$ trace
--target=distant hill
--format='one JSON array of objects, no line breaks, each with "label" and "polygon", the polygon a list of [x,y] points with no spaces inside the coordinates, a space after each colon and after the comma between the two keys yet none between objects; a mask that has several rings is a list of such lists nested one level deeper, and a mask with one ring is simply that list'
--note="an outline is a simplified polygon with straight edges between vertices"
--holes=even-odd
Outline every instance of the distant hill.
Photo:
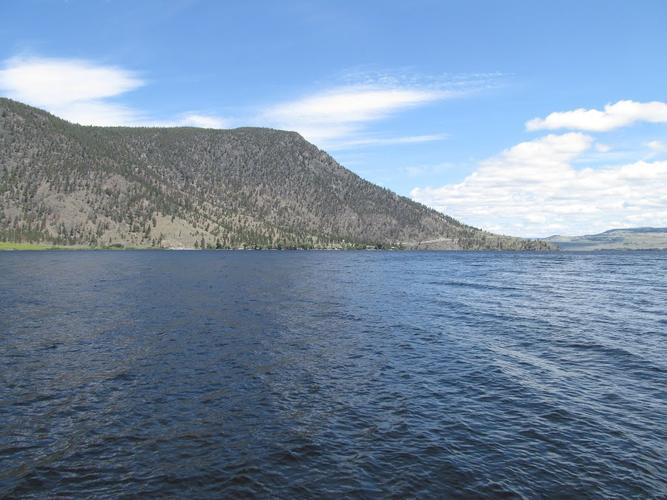
[{"label": "distant hill", "polygon": [[38,109],[0,97],[0,241],[90,245],[116,245],[146,247],[191,247],[332,248],[399,247],[403,248],[537,250],[552,248],[549,243],[495,235],[472,227],[366,181],[338,164],[332,157],[293,132],[259,128],[232,129],[92,127],[74,125]]},{"label": "distant hill", "polygon": [[641,228],[615,229],[598,234],[572,237],[556,235],[543,240],[558,245],[561,250],[578,251],[607,250],[620,250],[667,249],[667,228],[658,228],[645,227]]}]

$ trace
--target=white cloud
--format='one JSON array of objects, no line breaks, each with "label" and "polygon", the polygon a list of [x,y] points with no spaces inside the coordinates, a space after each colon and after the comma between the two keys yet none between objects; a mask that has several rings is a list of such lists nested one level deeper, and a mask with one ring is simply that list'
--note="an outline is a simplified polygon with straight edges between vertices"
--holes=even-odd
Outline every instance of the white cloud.
[{"label": "white cloud", "polygon": [[417,75],[355,75],[363,83],[347,84],[290,101],[278,103],[268,107],[255,117],[238,117],[232,120],[209,113],[194,112],[184,113],[178,116],[159,119],[144,111],[122,103],[121,98],[146,84],[136,73],[120,67],[76,59],[29,57],[16,57],[5,60],[0,69],[0,94],[46,110],[73,123],[104,126],[150,126],[163,127],[186,126],[210,128],[227,128],[234,124],[246,123],[298,131],[306,138],[330,149],[350,149],[375,145],[406,144],[440,140],[445,138],[445,134],[432,134],[392,137],[380,137],[369,134],[368,125],[401,111],[445,99],[463,95],[489,86],[499,75],[467,75],[428,78]]},{"label": "white cloud", "polygon": [[569,129],[589,131],[606,131],[630,125],[637,122],[667,123],[667,103],[655,101],[642,103],[629,100],[623,100],[612,104],[607,104],[602,111],[594,109],[578,109],[571,111],[550,113],[546,118],[536,118],[526,122],[526,128],[530,131],[546,129],[550,130],[561,129]]},{"label": "white cloud", "polygon": [[213,129],[224,129],[234,127],[232,120],[217,115],[209,114],[205,114],[194,112],[190,112],[181,114],[172,119],[162,120],[152,120],[144,118],[140,119],[129,124],[131,126],[154,127],[166,128],[173,127],[189,127]]},{"label": "white cloud", "polygon": [[77,102],[65,103],[60,105],[38,106],[70,122],[82,125],[105,126],[133,126],[144,125],[143,118],[138,111],[130,107],[118,104],[101,101],[81,101]]},{"label": "white cloud", "polygon": [[667,150],[667,144],[661,141],[657,140],[653,140],[646,143],[646,147],[647,145],[653,152],[657,153],[662,152]]},{"label": "white cloud", "polygon": [[143,81],[130,72],[116,67],[97,65],[80,60],[29,58],[12,58],[6,61],[4,70],[0,70],[0,84],[12,97],[39,106],[56,106],[66,103],[89,101],[110,97],[130,91],[143,85]]},{"label": "white cloud", "polygon": [[77,123],[89,125],[122,125],[129,124],[138,119],[138,113],[129,107],[110,102],[108,99],[143,86],[144,82],[133,73],[117,67],[97,65],[87,61],[70,59],[20,58],[16,57],[5,61],[4,67],[0,71],[0,89],[9,97],[47,110],[67,120]]},{"label": "white cloud", "polygon": [[355,141],[364,141],[357,137],[368,123],[385,118],[396,112],[455,96],[457,92],[427,88],[394,87],[389,88],[364,84],[365,85],[340,87],[292,101],[277,104],[267,108],[259,119],[263,122],[279,128],[298,131],[307,139],[319,144],[332,143],[337,140],[355,145]]},{"label": "white cloud", "polygon": [[611,151],[612,150],[612,146],[607,144],[597,143],[595,145],[596,152],[597,151],[601,153],[607,153]]},{"label": "white cloud", "polygon": [[201,127],[202,128],[218,129],[229,128],[230,124],[229,120],[215,115],[192,113],[184,115],[178,123],[183,126]]},{"label": "white cloud", "polygon": [[384,138],[380,137],[362,137],[328,144],[327,149],[331,150],[346,149],[352,149],[360,147],[382,145],[409,144],[414,144],[445,140],[448,134],[425,134],[427,135],[404,136]]},{"label": "white cloud", "polygon": [[[234,123],[253,122],[260,126],[269,126],[297,131],[310,140],[334,149],[349,149],[374,145],[403,144],[442,140],[445,134],[392,137],[375,137],[368,134],[367,125],[404,110],[466,93],[467,89],[479,88],[484,82],[491,81],[492,76],[452,79],[446,83],[454,90],[444,90],[445,83],[427,79],[421,87],[415,80],[374,75],[375,80],[369,76],[365,77],[362,84],[338,86],[322,92],[270,106],[253,119],[235,119]],[[44,109],[71,122],[87,125],[114,126],[154,126],[161,127],[188,126],[210,128],[225,128],[233,124],[231,120],[209,113],[191,112],[172,118],[158,119],[139,109],[120,103],[124,95],[146,84],[136,73],[123,68],[76,59],[28,57],[15,57],[5,61],[0,70],[0,93],[12,98]]]},{"label": "white cloud", "polygon": [[114,66],[106,66],[83,60],[29,57],[15,57],[6,60],[0,71],[0,91],[6,96],[25,103],[42,108],[66,120],[83,125],[116,126],[187,126],[211,128],[225,128],[229,123],[223,118],[211,114],[188,113],[171,120],[152,120],[147,114],[129,106],[111,100],[142,86],[146,83],[133,72]]},{"label": "white cloud", "polygon": [[640,161],[619,166],[577,169],[573,167],[573,162],[592,147],[593,138],[580,132],[560,135],[549,135],[517,145],[479,164],[478,168],[461,182],[440,187],[415,188],[411,192],[412,198],[471,224],[498,232],[523,236],[547,236],[555,233],[568,234],[587,234],[619,226],[667,226],[667,161],[655,162]]}]

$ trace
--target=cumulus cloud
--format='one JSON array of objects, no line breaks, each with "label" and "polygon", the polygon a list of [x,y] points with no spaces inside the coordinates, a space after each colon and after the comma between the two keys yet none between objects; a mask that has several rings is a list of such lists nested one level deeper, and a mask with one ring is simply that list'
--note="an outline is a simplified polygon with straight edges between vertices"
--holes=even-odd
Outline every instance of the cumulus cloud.
[{"label": "cumulus cloud", "polygon": [[361,132],[366,124],[385,118],[396,112],[455,96],[455,92],[428,88],[387,87],[368,85],[339,87],[291,101],[281,103],[271,106],[262,113],[261,120],[276,127],[297,131],[306,138],[321,145],[338,140],[353,143],[356,135]]},{"label": "cumulus cloud", "polygon": [[15,57],[6,60],[0,71],[0,91],[6,96],[25,103],[42,108],[66,120],[83,125],[116,126],[189,126],[211,128],[223,128],[229,124],[226,120],[218,116],[194,113],[187,113],[170,120],[153,120],[145,113],[132,107],[115,102],[113,99],[144,86],[145,82],[135,73],[116,66],[102,65],[85,60],[30,57]]},{"label": "cumulus cloud", "polygon": [[583,234],[601,231],[614,227],[649,226],[667,226],[667,161],[643,161],[594,169],[588,168],[579,169],[572,163],[592,147],[593,139],[588,135],[573,132],[560,135],[549,135],[519,144],[479,164],[478,168],[461,182],[440,187],[415,188],[411,192],[412,198],[471,224],[494,231],[523,236],[547,236],[553,234]]},{"label": "cumulus cloud", "polygon": [[635,122],[667,123],[667,103],[656,101],[643,103],[630,100],[622,100],[612,104],[608,104],[601,110],[580,108],[575,110],[563,112],[555,112],[550,114],[545,118],[537,118],[527,121],[526,126],[528,131],[543,130],[570,129],[586,131],[606,131],[634,124]]}]

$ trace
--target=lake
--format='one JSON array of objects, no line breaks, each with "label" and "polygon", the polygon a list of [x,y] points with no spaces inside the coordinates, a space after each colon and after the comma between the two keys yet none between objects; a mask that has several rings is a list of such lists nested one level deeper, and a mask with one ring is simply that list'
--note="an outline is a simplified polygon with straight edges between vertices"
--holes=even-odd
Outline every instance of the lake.
[{"label": "lake", "polygon": [[218,497],[222,496],[297,497],[474,497],[661,497],[667,492],[667,252],[574,253],[120,251],[0,252],[0,497],[85,496]]}]

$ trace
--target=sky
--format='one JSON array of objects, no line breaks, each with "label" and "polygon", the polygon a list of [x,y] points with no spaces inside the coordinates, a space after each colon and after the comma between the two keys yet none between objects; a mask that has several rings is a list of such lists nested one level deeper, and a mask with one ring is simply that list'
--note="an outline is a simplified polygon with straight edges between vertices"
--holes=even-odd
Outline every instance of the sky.
[{"label": "sky", "polygon": [[589,234],[620,227],[667,226],[667,3],[661,0],[536,2],[528,0],[303,1],[299,0],[229,2],[210,0],[77,1],[73,0],[0,0],[0,95],[40,107],[70,121],[87,125],[186,126],[217,128],[258,126],[296,130],[345,166],[365,178],[472,225],[496,232],[526,237]]}]

